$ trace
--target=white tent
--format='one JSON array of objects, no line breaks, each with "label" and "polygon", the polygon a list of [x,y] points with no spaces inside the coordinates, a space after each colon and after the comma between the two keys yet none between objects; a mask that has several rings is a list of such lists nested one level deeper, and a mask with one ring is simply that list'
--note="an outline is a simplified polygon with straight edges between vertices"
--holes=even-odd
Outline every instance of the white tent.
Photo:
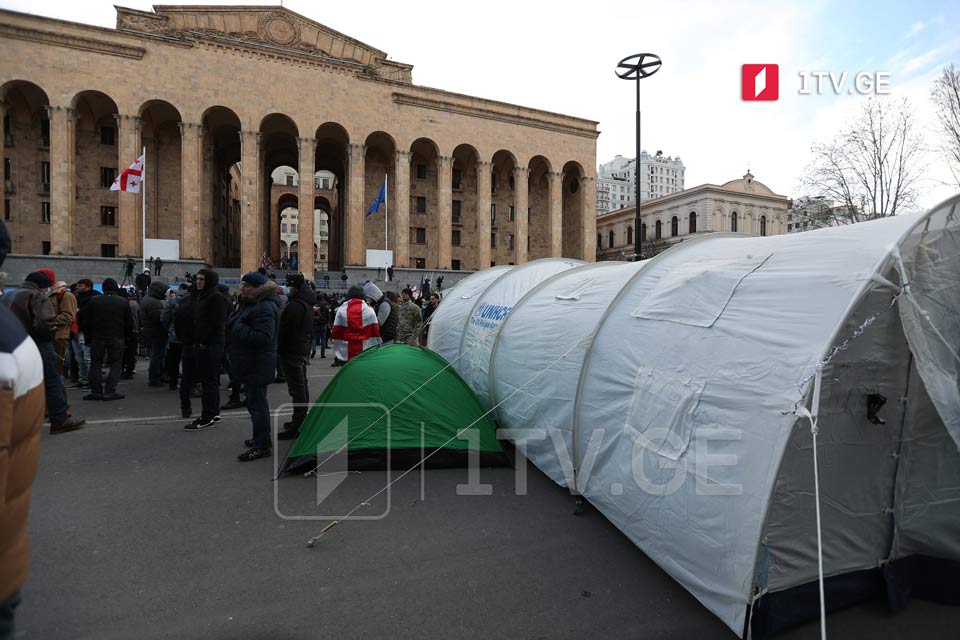
[{"label": "white tent", "polygon": [[[818,557],[812,422],[816,421],[823,566],[830,609],[841,606],[885,580],[889,591],[924,593],[923,583],[960,568],[960,195],[926,213],[770,238],[717,234],[686,242],[642,264],[604,263],[544,270],[545,261],[474,275],[450,291],[434,315],[429,345],[457,368],[521,450],[551,478],[586,497],[645,552],[737,633],[760,635],[817,612]],[[960,585],[960,571],[948,577]]]}]

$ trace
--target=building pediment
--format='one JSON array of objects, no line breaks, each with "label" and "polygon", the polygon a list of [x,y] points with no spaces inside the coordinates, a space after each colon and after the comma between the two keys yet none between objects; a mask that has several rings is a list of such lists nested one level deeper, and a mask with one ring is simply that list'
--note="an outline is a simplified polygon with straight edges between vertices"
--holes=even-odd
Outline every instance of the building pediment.
[{"label": "building pediment", "polygon": [[286,50],[293,56],[314,56],[356,67],[370,75],[411,83],[410,73],[412,66],[387,60],[386,53],[285,8],[274,6],[243,6],[155,5],[152,12],[117,7],[117,29],[175,38],[192,39],[210,38],[255,47],[268,47],[274,50]]}]

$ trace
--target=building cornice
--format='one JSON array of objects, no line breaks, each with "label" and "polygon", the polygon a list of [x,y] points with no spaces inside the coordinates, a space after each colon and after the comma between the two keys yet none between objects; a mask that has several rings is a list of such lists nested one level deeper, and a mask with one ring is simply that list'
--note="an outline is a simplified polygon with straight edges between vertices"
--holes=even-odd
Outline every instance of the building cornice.
[{"label": "building cornice", "polygon": [[[442,111],[473,117],[499,121],[593,139],[597,139],[600,131],[570,125],[566,125],[525,115],[507,113],[484,107],[462,104],[446,100],[436,99],[411,92],[393,92],[393,102],[399,105]],[[468,99],[494,105],[498,103],[468,96],[460,96]],[[523,111],[535,112],[520,107]],[[559,117],[564,117],[557,114],[550,114]],[[516,108],[514,105],[504,105]]]},{"label": "building cornice", "polygon": [[0,38],[9,38],[29,41],[69,48],[134,59],[142,59],[146,52],[144,48],[64,33],[60,33],[16,25],[0,23]]}]

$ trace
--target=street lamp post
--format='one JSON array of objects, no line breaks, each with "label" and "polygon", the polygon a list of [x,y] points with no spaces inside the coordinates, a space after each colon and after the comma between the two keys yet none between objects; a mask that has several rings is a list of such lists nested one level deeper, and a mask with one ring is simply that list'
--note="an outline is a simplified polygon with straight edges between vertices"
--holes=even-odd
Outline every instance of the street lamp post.
[{"label": "street lamp post", "polygon": [[634,254],[634,261],[642,260],[641,210],[641,179],[640,172],[641,138],[640,87],[640,80],[650,76],[658,71],[662,63],[659,56],[649,53],[633,54],[623,59],[618,63],[616,74],[622,79],[636,81],[636,124],[635,189],[636,194],[635,213],[634,238],[635,249]]}]

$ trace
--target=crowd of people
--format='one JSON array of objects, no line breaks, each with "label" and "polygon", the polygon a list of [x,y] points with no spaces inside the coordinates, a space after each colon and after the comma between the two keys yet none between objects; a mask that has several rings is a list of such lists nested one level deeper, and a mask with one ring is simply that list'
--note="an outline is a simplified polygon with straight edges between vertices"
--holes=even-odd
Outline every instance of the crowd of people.
[{"label": "crowd of people", "polygon": [[[252,422],[252,434],[238,458],[243,462],[269,456],[272,442],[267,387],[274,383],[285,383],[294,409],[277,436],[283,440],[296,438],[311,401],[307,372],[310,359],[324,358],[333,340],[333,367],[341,366],[365,349],[384,343],[425,344],[430,318],[439,303],[439,294],[430,294],[428,284],[417,299],[409,286],[400,293],[382,291],[373,281],[355,285],[343,296],[319,292],[298,273],[287,273],[284,290],[264,267],[243,276],[238,293],[232,294],[213,269],[202,269],[175,287],[145,271],[136,278],[135,287],[125,288],[111,278],[104,279],[98,292],[88,277],[68,285],[46,267],[30,273],[16,289],[0,297],[35,342],[43,362],[44,388],[52,435],[80,429],[85,420],[72,414],[66,389],[81,390],[84,402],[124,400],[119,381],[134,379],[139,355],[146,358],[145,385],[177,391],[182,418],[192,419],[183,428],[191,433],[209,428],[221,421],[221,409],[247,408]],[[229,399],[221,406],[221,378],[228,378]]]}]

